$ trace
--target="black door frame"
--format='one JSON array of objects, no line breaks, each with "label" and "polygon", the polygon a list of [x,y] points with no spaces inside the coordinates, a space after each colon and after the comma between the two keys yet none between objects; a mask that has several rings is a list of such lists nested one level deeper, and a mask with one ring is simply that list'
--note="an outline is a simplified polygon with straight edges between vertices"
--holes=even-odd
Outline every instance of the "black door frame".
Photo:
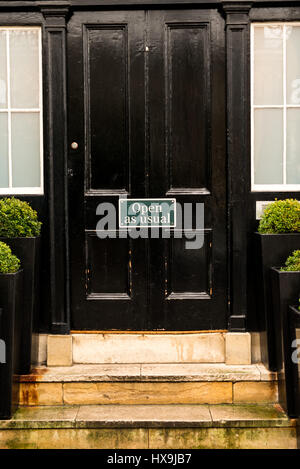
[{"label": "black door frame", "polygon": [[223,12],[226,20],[227,102],[227,165],[228,191],[227,195],[228,213],[227,225],[229,238],[228,249],[229,292],[228,329],[234,331],[257,330],[257,319],[250,302],[255,291],[247,285],[251,269],[247,264],[247,253],[251,252],[250,233],[256,230],[255,204],[257,200],[270,200],[276,197],[296,197],[298,193],[250,193],[250,94],[249,87],[250,65],[249,28],[251,21],[300,21],[300,0],[263,0],[243,1],[201,0],[181,0],[175,2],[171,0],[100,0],[11,0],[0,2],[0,25],[41,25],[43,30],[44,121],[45,141],[45,196],[19,196],[30,201],[39,212],[44,223],[43,238],[43,281],[44,291],[40,322],[37,326],[38,331],[68,334],[70,329],[68,250],[68,215],[66,199],[68,174],[67,165],[67,124],[66,101],[67,94],[66,81],[66,26],[69,18],[75,9],[132,8],[167,8],[185,6],[217,8]]}]

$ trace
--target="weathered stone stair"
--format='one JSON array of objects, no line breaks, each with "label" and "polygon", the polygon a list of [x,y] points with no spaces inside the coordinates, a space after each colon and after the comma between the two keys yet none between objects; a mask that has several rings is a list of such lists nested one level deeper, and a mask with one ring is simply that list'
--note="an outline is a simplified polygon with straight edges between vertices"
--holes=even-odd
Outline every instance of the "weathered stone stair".
[{"label": "weathered stone stair", "polygon": [[277,377],[275,373],[271,373],[262,365],[188,364],[135,364],[125,365],[74,365],[70,367],[38,367],[29,375],[20,376],[20,405],[84,405],[121,404],[205,404],[276,403],[278,399],[277,392]]},{"label": "weathered stone stair", "polygon": [[296,422],[288,419],[278,405],[247,405],[125,405],[65,406],[59,407],[51,406],[25,408],[19,409],[11,421],[0,421],[0,447],[13,449],[20,448],[51,449],[206,449],[297,449],[297,431]]},{"label": "weathered stone stair", "polygon": [[167,364],[78,365],[67,367],[38,367],[29,375],[15,377],[19,382],[19,401],[21,406],[10,421],[0,421],[0,448],[78,448],[143,449],[242,448],[297,448],[297,422],[287,418],[277,402],[277,375],[266,370],[262,364],[243,365],[171,363]]}]

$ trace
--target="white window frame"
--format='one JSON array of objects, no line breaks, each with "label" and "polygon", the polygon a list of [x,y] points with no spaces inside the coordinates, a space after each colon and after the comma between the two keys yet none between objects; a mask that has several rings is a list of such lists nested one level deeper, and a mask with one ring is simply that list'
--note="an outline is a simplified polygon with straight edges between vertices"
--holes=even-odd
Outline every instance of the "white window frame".
[{"label": "white window frame", "polygon": [[[300,22],[287,22],[284,21],[280,22],[257,22],[251,24],[251,40],[250,44],[251,52],[251,192],[291,192],[300,191],[300,184],[286,184],[286,145],[287,139],[286,137],[287,109],[292,108],[300,108],[300,105],[291,105],[287,104],[286,95],[286,26],[300,26]],[[283,27],[283,105],[255,105],[254,102],[254,29],[258,27],[264,27],[267,26],[279,26]],[[255,170],[254,147],[255,140],[254,128],[254,109],[283,109],[283,184],[254,184]]]},{"label": "white window frame", "polygon": [[[44,155],[43,128],[43,90],[42,67],[42,30],[40,26],[34,26],[30,27],[24,26],[8,26],[10,27],[1,26],[0,31],[6,31],[6,37],[7,83],[7,108],[1,108],[0,113],[8,113],[8,158],[9,180],[9,186],[5,188],[0,188],[0,195],[16,195],[20,194],[29,195],[44,195],[44,163],[43,165]],[[14,108],[11,107],[10,84],[10,70],[9,37],[9,31],[16,31],[14,30],[29,31],[38,31],[39,57],[39,106],[36,108],[28,108],[24,109]],[[39,118],[40,128],[40,183],[41,183],[39,187],[12,187],[12,165],[11,132],[11,115],[13,112],[24,113],[30,112],[31,113],[39,113],[40,119]]]}]

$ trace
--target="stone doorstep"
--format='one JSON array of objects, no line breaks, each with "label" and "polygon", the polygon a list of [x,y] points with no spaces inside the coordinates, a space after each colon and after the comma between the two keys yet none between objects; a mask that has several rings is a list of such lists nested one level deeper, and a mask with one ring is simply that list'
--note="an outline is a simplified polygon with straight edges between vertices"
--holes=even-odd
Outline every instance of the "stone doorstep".
[{"label": "stone doorstep", "polygon": [[129,406],[119,405],[105,405],[103,406],[87,406],[27,408],[19,409],[12,420],[0,422],[0,449],[15,449],[122,449],[245,449],[297,449],[297,422],[289,419],[278,405],[261,406],[257,405],[238,406],[234,405],[167,405],[161,406],[155,405],[147,406],[133,405]]},{"label": "stone doorstep", "polygon": [[270,381],[214,382],[154,382],[150,381],[138,382],[113,382],[27,382],[19,383],[19,405],[29,406],[70,405],[102,405],[106,404],[155,405],[205,404],[276,403],[278,399],[277,383]]},{"label": "stone doorstep", "polygon": [[259,404],[274,403],[278,402],[278,393],[276,377],[275,373],[270,373],[261,365],[239,366],[219,364],[210,365],[192,364],[170,364],[168,365],[74,365],[70,367],[57,367],[53,368],[41,367],[34,370],[31,375],[24,375],[16,377],[19,382],[19,405],[33,406],[82,405],[150,405],[229,404],[254,403]]},{"label": "stone doorstep", "polygon": [[19,408],[11,420],[0,420],[0,433],[6,430],[15,429],[44,429],[75,428],[191,428],[197,427],[214,428],[218,427],[231,428],[264,428],[277,427],[292,428],[297,426],[297,420],[288,418],[279,404],[256,405],[258,404],[236,405],[229,405],[91,405],[69,406],[44,406],[32,408],[28,407]]},{"label": "stone doorstep", "polygon": [[288,419],[278,404],[272,405],[253,405],[97,405],[20,408],[11,420],[0,421],[0,449],[109,449],[113,450],[122,449],[258,449],[297,449],[297,421]]},{"label": "stone doorstep", "polygon": [[182,333],[182,332],[173,333],[169,332],[162,333],[139,332],[125,333],[112,332],[102,333],[73,333],[69,335],[35,334],[33,341],[34,354],[37,358],[38,364],[43,364],[47,362],[47,366],[69,366],[73,364],[104,364],[179,363],[224,363],[234,365],[250,365],[252,359],[258,363],[257,337],[253,335],[253,347],[251,343],[251,335],[248,331],[244,333],[220,331]]},{"label": "stone doorstep", "polygon": [[7,449],[102,449],[110,450],[113,455],[115,450],[126,450],[131,449],[138,450],[147,449],[154,450],[156,455],[158,450],[180,450],[185,453],[191,449],[280,449],[297,450],[297,431],[295,427],[260,427],[256,428],[218,427],[170,428],[77,428],[11,429],[0,432],[0,449]]},{"label": "stone doorstep", "polygon": [[208,364],[184,364],[171,363],[169,364],[143,364],[129,365],[125,364],[99,365],[78,365],[59,367],[47,367],[43,366],[34,368],[30,374],[17,376],[17,378],[20,382],[25,383],[78,382],[159,382],[222,382],[277,381],[277,373],[268,371],[263,364],[245,365]]},{"label": "stone doorstep", "polygon": [[70,346],[72,350],[72,359],[74,364],[112,364],[116,363],[131,364],[151,363],[155,364],[168,363],[201,363],[205,364],[212,363],[221,363],[245,365],[251,364],[251,334],[247,332],[243,333],[235,333],[211,331],[212,332],[180,333],[133,333],[129,334],[115,333],[84,334],[72,333],[69,341],[65,340],[59,346],[60,336],[48,336],[47,354],[48,358],[48,365],[69,365],[69,358],[63,364],[61,350],[66,347],[66,357],[70,356]]}]

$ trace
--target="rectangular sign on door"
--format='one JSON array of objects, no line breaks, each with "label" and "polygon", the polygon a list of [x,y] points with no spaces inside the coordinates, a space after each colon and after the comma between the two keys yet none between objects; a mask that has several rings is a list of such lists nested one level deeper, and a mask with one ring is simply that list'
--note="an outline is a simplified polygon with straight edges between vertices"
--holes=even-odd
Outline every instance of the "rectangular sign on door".
[{"label": "rectangular sign on door", "polygon": [[119,228],[125,228],[129,227],[134,228],[136,227],[141,228],[143,227],[148,228],[154,227],[171,228],[175,228],[176,224],[176,199],[129,199],[119,199]]}]

